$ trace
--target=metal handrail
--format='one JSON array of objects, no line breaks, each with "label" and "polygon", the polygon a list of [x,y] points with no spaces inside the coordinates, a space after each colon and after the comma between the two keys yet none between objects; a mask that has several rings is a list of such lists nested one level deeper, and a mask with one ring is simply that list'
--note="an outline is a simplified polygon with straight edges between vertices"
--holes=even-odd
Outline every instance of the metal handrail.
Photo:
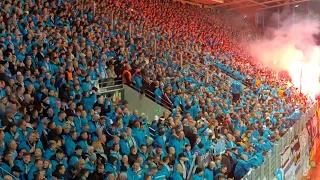
[{"label": "metal handrail", "polygon": [[[217,68],[223,73],[234,79],[237,79],[237,77],[236,77],[231,73],[228,72],[224,70],[219,68],[215,63],[209,65],[212,66],[213,66]],[[243,84],[248,87],[250,87],[250,83],[249,85],[245,80],[241,80],[242,84]],[[203,64],[198,63],[194,65],[197,65],[205,69],[207,68],[204,64]],[[212,72],[209,68],[209,72],[212,74],[213,74],[213,70]],[[196,53],[194,52],[193,52],[191,53]]]},{"label": "metal handrail", "polygon": [[[8,175],[11,176],[14,180],[18,180],[20,179],[14,176],[14,175],[7,171],[3,168],[0,166],[1,176],[2,177],[6,176],[4,175]],[[6,174],[3,173],[4,171],[5,173]]]},{"label": "metal handrail", "polygon": [[[146,98],[147,98],[155,102],[156,102],[155,98],[155,94],[151,91],[147,89],[145,89],[145,92],[148,92],[144,94]],[[169,107],[164,103],[162,103],[163,99],[162,98],[160,103],[156,103],[162,106],[171,111],[172,111],[173,107]],[[136,87],[134,86],[129,86],[134,89],[140,93],[142,93],[142,91]],[[170,104],[171,103],[166,101],[166,103]]]},{"label": "metal handrail", "polygon": [[[99,93],[103,93],[115,91],[120,89],[124,89],[123,86],[122,80],[113,80],[115,81],[103,82],[99,82],[99,88],[98,86]],[[149,98],[150,99],[155,102],[155,94],[151,91],[147,89],[144,90],[148,93],[145,93],[145,97]],[[161,99],[161,101],[164,101],[166,102],[164,103],[161,102],[160,105],[171,111],[172,111],[173,108],[166,105],[166,103],[170,104],[174,104],[171,102],[171,103],[165,100]],[[134,86],[129,86],[134,89],[140,93],[141,93],[141,90]],[[111,84],[117,84],[115,85],[109,85]]]},{"label": "metal handrail", "polygon": [[123,86],[123,84],[118,84],[120,85],[114,85],[105,87],[99,88],[99,92],[98,90],[99,93],[103,93],[115,91],[122,89],[124,89]]},{"label": "metal handrail", "polygon": [[[101,82],[99,82],[99,87],[105,87],[110,86],[107,84],[113,84],[111,83],[116,84],[122,84],[122,80],[115,80],[113,79],[112,81],[107,81],[109,80],[107,78],[105,81]],[[110,80],[111,78],[109,79]]]}]

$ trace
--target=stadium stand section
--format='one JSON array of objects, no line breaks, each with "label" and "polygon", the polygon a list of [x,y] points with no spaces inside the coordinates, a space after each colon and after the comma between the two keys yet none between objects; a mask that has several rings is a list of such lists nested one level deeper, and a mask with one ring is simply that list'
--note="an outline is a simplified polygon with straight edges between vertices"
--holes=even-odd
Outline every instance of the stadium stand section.
[{"label": "stadium stand section", "polygon": [[[130,180],[157,179],[240,179],[252,168],[258,167],[264,162],[264,156],[302,115],[311,102],[292,87],[289,87],[272,72],[254,63],[241,47],[236,40],[247,38],[257,38],[259,34],[255,28],[246,28],[234,26],[228,22],[229,14],[225,12],[163,0],[152,1],[118,0],[99,1],[59,0],[5,0],[0,2],[1,9],[0,20],[0,113],[1,121],[0,138],[1,176],[5,179],[93,179],[126,179]],[[143,111],[128,110],[131,102],[108,92],[132,87],[137,91],[135,95],[161,105],[161,116],[146,115]],[[208,153],[214,154],[214,159],[204,167],[198,167],[192,172],[195,157]]]}]

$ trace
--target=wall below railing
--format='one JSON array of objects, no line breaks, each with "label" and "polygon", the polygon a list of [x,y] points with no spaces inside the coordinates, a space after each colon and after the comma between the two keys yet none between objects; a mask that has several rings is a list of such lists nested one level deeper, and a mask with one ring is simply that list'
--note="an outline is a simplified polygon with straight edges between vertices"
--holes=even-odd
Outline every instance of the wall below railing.
[{"label": "wall below railing", "polygon": [[154,116],[156,115],[160,117],[162,116],[165,111],[170,112],[169,110],[160,105],[156,103],[152,100],[146,97],[141,95],[141,94],[132,88],[126,85],[124,85],[124,99],[128,101],[129,103],[129,111],[139,110],[137,111],[140,113],[145,113],[148,117],[149,123],[150,123],[154,120]]}]

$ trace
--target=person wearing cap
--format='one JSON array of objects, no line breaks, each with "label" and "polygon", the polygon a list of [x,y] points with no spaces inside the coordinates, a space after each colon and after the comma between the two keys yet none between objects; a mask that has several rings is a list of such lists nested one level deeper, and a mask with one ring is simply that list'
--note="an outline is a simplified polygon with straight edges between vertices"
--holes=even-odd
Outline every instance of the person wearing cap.
[{"label": "person wearing cap", "polygon": [[63,164],[66,170],[68,167],[68,165],[64,157],[64,152],[60,149],[58,149],[55,153],[55,155],[50,158],[52,166],[52,170],[55,171],[57,165],[59,164]]}]

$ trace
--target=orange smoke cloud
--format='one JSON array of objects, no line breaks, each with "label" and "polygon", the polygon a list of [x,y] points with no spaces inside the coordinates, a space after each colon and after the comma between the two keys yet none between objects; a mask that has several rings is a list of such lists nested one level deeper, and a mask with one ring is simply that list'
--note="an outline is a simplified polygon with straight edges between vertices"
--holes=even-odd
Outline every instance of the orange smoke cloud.
[{"label": "orange smoke cloud", "polygon": [[291,26],[289,23],[284,23],[282,27],[275,30],[271,30],[271,37],[258,40],[250,43],[248,47],[248,50],[253,57],[266,67],[274,69],[276,71],[287,71],[292,79],[292,83],[295,87],[300,88],[302,93],[310,95],[313,99],[320,91],[319,74],[320,76],[320,47],[315,44],[314,35],[320,33],[319,28],[320,26],[318,21],[303,20],[298,23]]}]

